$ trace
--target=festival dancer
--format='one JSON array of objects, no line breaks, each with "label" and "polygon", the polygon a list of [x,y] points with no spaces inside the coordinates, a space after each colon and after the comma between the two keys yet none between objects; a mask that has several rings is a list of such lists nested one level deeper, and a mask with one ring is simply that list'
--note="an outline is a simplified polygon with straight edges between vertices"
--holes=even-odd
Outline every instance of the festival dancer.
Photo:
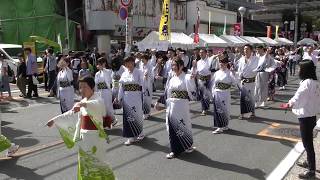
[{"label": "festival dancer", "polygon": [[192,129],[190,113],[190,109],[189,100],[196,100],[196,87],[195,82],[193,76],[187,75],[183,72],[184,62],[180,59],[173,61],[172,64],[173,76],[168,80],[167,87],[167,100],[166,122],[167,130],[169,134],[169,137],[171,152],[165,156],[169,159],[173,158],[184,152],[191,153],[194,149],[193,144]]},{"label": "festival dancer", "polygon": [[213,107],[214,111],[213,112],[214,126],[216,129],[211,133],[216,134],[221,133],[226,130],[228,130],[228,126],[230,118],[231,106],[231,100],[230,89],[232,85],[237,87],[237,81],[233,73],[228,69],[229,60],[226,56],[225,58],[219,60],[220,68],[213,76],[212,82],[213,86],[212,88],[213,100]]},{"label": "festival dancer", "polygon": [[110,69],[106,69],[106,59],[104,58],[99,58],[97,61],[97,67],[98,71],[95,76],[95,80],[96,88],[97,92],[99,92],[104,102],[106,110],[106,115],[104,118],[104,127],[112,128],[112,126],[116,125],[117,121],[114,115],[113,102],[112,97],[112,93],[111,89],[112,77],[111,79],[112,72]]},{"label": "festival dancer", "polygon": [[142,58],[142,62],[140,66],[140,69],[143,73],[143,87],[144,91],[142,92],[143,94],[143,107],[144,119],[148,119],[150,115],[151,109],[152,100],[153,86],[153,77],[154,77],[151,65],[148,62],[149,56],[145,54],[143,54],[141,60]]},{"label": "festival dancer", "polygon": [[[123,72],[125,71],[125,67],[121,64],[122,60],[120,56],[113,58],[111,62],[112,76],[112,99],[114,100],[118,97],[119,87],[119,81]],[[120,104],[114,103],[113,106],[114,109],[120,109],[122,108]]]},{"label": "festival dancer", "polygon": [[244,118],[244,114],[252,112],[250,116],[251,118],[255,117],[255,107],[254,99],[255,81],[257,72],[253,71],[258,68],[258,63],[259,61],[257,57],[253,55],[253,47],[248,44],[244,46],[244,56],[239,60],[238,69],[238,75],[240,79],[241,82],[240,87],[240,98],[241,96],[240,104],[241,116],[240,114],[239,119],[243,119]]},{"label": "festival dancer", "polygon": [[268,97],[268,92],[269,88],[268,87],[269,77],[269,73],[274,71],[275,70],[277,66],[274,60],[266,51],[262,46],[257,47],[258,52],[258,56],[259,60],[257,69],[255,70],[257,73],[256,80],[255,93],[255,97],[256,107],[261,106],[259,107],[264,107]]},{"label": "festival dancer", "polygon": [[57,76],[58,94],[58,96],[60,100],[60,106],[62,114],[72,109],[74,102],[74,94],[73,79],[73,75],[72,70],[68,67],[70,62],[68,58],[62,58],[59,62],[57,66],[61,69],[60,70]]},{"label": "festival dancer", "polygon": [[205,49],[201,49],[200,52],[200,56],[201,58],[191,70],[192,74],[197,76],[198,89],[202,108],[202,113],[200,114],[204,116],[206,115],[210,105],[210,98],[212,97],[210,89],[211,73],[211,64],[212,62],[208,60],[207,56],[207,52]]},{"label": "festival dancer", "polygon": [[144,91],[143,86],[143,73],[139,69],[135,68],[135,59],[131,56],[124,59],[124,63],[126,70],[122,75],[119,81],[120,85],[118,97],[115,101],[123,105],[123,137],[128,138],[124,145],[130,145],[135,142],[144,139],[143,128],[143,121],[142,98],[142,92]]},{"label": "festival dancer", "polygon": [[[115,176],[110,168],[103,160],[105,156],[106,148],[106,139],[107,137],[103,129],[103,118],[106,114],[103,101],[100,96],[94,92],[95,84],[93,77],[86,77],[79,80],[79,85],[80,93],[83,98],[81,101],[76,103],[71,110],[48,121],[46,126],[51,127],[55,124],[68,148],[72,148],[76,142],[79,148],[78,171],[78,179],[84,180],[85,179],[107,179],[114,180]],[[78,119],[73,120],[70,116],[75,113],[78,113]]]}]

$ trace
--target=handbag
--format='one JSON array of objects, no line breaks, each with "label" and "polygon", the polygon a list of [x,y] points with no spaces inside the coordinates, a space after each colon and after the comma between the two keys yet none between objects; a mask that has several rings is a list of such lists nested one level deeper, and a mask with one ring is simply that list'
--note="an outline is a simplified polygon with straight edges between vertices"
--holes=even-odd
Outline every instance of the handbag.
[{"label": "handbag", "polygon": [[32,81],[34,85],[40,84],[39,83],[38,79],[34,76],[32,76]]}]

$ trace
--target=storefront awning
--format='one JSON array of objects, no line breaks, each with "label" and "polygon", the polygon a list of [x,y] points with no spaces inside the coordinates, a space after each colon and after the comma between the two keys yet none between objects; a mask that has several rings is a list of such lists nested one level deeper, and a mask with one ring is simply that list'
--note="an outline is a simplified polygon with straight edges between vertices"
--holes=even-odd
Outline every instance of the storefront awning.
[{"label": "storefront awning", "polygon": [[170,40],[162,41],[159,40],[159,34],[157,31],[153,31],[147,35],[142,41],[136,43],[140,51],[144,51],[147,49],[155,49],[159,51],[165,51],[169,49],[167,48],[176,48],[189,49],[193,49],[194,47],[193,39],[186,35],[187,34],[175,32],[171,32],[171,38]]},{"label": "storefront awning", "polygon": [[228,41],[229,46],[235,47],[242,46],[249,43],[249,42],[243,39],[238,36],[226,35],[221,35],[220,38],[226,41],[227,43]]},{"label": "storefront awning", "polygon": [[266,44],[268,46],[277,46],[278,44],[278,42],[268,37],[256,37],[259,39],[265,43],[263,44]]},{"label": "storefront awning", "polygon": [[[202,47],[228,47],[229,45],[226,41],[213,34],[199,34],[199,36],[200,42],[195,46]],[[189,37],[194,38],[194,33],[193,33],[189,35]]]},{"label": "storefront awning", "polygon": [[278,38],[274,40],[276,41],[280,44],[278,45],[291,45],[295,44],[291,41],[285,38]]}]

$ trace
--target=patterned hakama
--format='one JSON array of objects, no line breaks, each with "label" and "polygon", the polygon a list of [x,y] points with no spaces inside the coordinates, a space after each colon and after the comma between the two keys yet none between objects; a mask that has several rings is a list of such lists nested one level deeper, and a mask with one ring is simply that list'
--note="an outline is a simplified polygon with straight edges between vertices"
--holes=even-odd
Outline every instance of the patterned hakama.
[{"label": "patterned hakama", "polygon": [[151,110],[152,96],[152,90],[151,90],[148,88],[146,88],[143,93],[143,114],[150,114]]},{"label": "patterned hakama", "polygon": [[152,99],[153,87],[153,75],[154,77],[151,66],[148,64],[144,65],[142,64],[140,68],[141,68],[140,70],[144,73],[143,84],[143,113],[146,114],[150,114],[151,110]]},{"label": "patterned hakama", "polygon": [[210,85],[210,80],[203,81],[199,79],[198,82],[198,94],[201,104],[202,110],[205,111],[209,110],[210,105],[210,101],[211,93],[209,89]]},{"label": "patterned hakama", "polygon": [[240,88],[240,108],[241,114],[245,114],[250,112],[254,113],[255,108],[254,97],[254,93],[255,83],[244,83]]},{"label": "patterned hakama", "polygon": [[60,106],[62,114],[68,111],[73,108],[74,102],[74,89],[72,85],[73,77],[72,71],[68,68],[65,68],[59,72],[57,76],[58,91],[58,95],[60,102]]},{"label": "patterned hakama", "polygon": [[123,137],[127,137],[128,138],[132,137],[136,137],[142,133],[143,127],[143,115],[142,104],[141,91],[126,91],[125,93],[124,91],[123,104]]},{"label": "patterned hakama", "polygon": [[256,102],[265,102],[267,100],[268,96],[268,87],[269,73],[267,72],[258,72],[257,76],[256,77],[256,83],[255,94],[255,98]]},{"label": "patterned hakama", "polygon": [[214,127],[222,128],[220,127],[227,127],[229,123],[230,117],[230,111],[231,109],[230,105],[231,101],[230,92],[228,91],[214,91],[213,98],[213,109]]},{"label": "patterned hakama", "polygon": [[[193,143],[193,139],[192,134],[190,117],[189,110],[189,105],[187,100],[174,100],[172,101],[168,101],[168,106],[167,125],[167,129],[169,133],[169,138],[171,150],[175,155],[179,155],[180,154],[186,150],[192,147]],[[171,113],[174,112],[176,113]]]},{"label": "patterned hakama", "polygon": [[169,138],[171,150],[176,156],[183,152],[192,147],[193,143],[191,119],[190,114],[190,110],[189,99],[193,100],[196,99],[196,89],[194,80],[190,78],[190,76],[183,73],[178,76],[173,76],[167,84],[167,92],[168,98],[166,102],[167,106],[166,113],[166,122],[167,130],[169,134]]},{"label": "patterned hakama", "polygon": [[119,82],[120,82],[119,96],[118,99],[122,101],[123,107],[123,136],[127,138],[133,138],[137,137],[142,134],[143,130],[143,108],[142,93],[143,75],[141,71],[135,68],[131,74],[128,70],[123,73],[121,78]]},{"label": "patterned hakama", "polygon": [[232,72],[228,70],[218,70],[214,75],[212,80],[214,84],[212,89],[213,99],[213,113],[214,127],[220,128],[227,127],[228,127],[229,122],[230,118],[231,105],[231,100],[230,89],[232,85],[236,85],[237,81],[234,76]]},{"label": "patterned hakama", "polygon": [[106,112],[106,116],[104,117],[105,119],[104,126],[111,126],[109,125],[111,121],[114,122],[115,120],[113,105],[112,93],[111,86],[112,79],[111,78],[112,71],[107,69],[103,69],[103,70],[98,71],[95,76],[95,80],[97,92],[99,92],[99,93],[101,97],[104,101]]}]

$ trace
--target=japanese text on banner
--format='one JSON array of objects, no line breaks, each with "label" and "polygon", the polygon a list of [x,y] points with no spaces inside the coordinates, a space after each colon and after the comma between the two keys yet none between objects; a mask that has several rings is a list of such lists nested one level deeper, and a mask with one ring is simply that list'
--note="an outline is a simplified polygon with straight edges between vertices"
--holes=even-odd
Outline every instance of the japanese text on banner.
[{"label": "japanese text on banner", "polygon": [[162,11],[162,15],[160,20],[159,31],[159,40],[169,40],[170,38],[171,30],[170,13],[170,0],[164,0],[163,3]]}]

